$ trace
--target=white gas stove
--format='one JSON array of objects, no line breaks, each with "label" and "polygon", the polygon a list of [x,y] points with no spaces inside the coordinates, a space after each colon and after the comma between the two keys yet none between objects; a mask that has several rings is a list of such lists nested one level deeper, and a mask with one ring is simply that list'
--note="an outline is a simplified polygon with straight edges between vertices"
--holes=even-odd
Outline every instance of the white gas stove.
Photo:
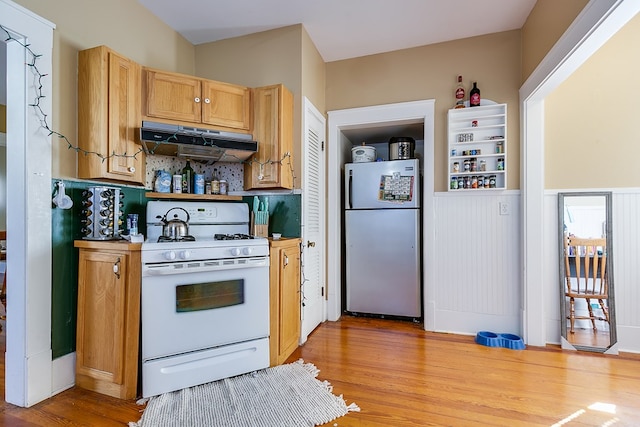
[{"label": "white gas stove", "polygon": [[[249,236],[249,216],[248,205],[244,203],[211,202],[150,201],[147,206],[147,239],[142,246],[142,372],[143,396],[147,397],[236,375],[267,367],[269,363],[269,249],[267,239]],[[188,234],[174,238],[164,237],[162,217],[173,216],[188,223]]]}]

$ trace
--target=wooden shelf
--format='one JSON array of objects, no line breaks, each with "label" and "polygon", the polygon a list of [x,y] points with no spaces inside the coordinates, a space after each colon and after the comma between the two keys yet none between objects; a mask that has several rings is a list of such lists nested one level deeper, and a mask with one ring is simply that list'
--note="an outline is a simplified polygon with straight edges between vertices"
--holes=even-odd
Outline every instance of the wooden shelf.
[{"label": "wooden shelf", "polygon": [[147,198],[156,199],[164,199],[187,200],[194,200],[192,201],[200,200],[223,201],[241,201],[243,196],[235,195],[220,195],[198,194],[174,193],[169,193],[147,192],[146,195]]}]

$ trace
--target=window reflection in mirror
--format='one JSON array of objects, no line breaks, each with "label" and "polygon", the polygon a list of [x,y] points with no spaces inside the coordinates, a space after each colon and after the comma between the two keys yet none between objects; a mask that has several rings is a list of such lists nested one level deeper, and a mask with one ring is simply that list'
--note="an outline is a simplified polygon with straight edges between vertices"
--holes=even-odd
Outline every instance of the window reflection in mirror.
[{"label": "window reflection in mirror", "polygon": [[616,353],[615,304],[614,306],[611,218],[611,192],[581,192],[579,193],[559,193],[558,198],[560,296],[562,348],[566,349]]}]

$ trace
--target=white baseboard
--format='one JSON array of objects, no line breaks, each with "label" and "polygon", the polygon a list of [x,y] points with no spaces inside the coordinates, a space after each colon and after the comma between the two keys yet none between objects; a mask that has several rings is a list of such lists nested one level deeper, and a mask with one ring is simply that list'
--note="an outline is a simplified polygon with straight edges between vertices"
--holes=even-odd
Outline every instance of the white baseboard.
[{"label": "white baseboard", "polygon": [[55,359],[52,362],[52,395],[57,394],[74,386],[75,384],[75,375],[76,353],[73,352]]}]

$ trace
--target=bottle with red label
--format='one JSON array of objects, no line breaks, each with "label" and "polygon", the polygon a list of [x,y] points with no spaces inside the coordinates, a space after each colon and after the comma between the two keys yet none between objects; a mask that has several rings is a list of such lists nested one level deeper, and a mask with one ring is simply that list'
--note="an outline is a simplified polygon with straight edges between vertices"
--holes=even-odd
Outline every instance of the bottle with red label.
[{"label": "bottle with red label", "polygon": [[481,102],[480,90],[477,86],[477,82],[473,82],[473,87],[470,92],[469,104],[471,108],[472,107],[480,106]]},{"label": "bottle with red label", "polygon": [[455,104],[454,108],[457,109],[461,108],[465,108],[464,102],[465,96],[465,90],[462,81],[462,77],[460,74],[457,78],[457,86],[455,92]]}]

